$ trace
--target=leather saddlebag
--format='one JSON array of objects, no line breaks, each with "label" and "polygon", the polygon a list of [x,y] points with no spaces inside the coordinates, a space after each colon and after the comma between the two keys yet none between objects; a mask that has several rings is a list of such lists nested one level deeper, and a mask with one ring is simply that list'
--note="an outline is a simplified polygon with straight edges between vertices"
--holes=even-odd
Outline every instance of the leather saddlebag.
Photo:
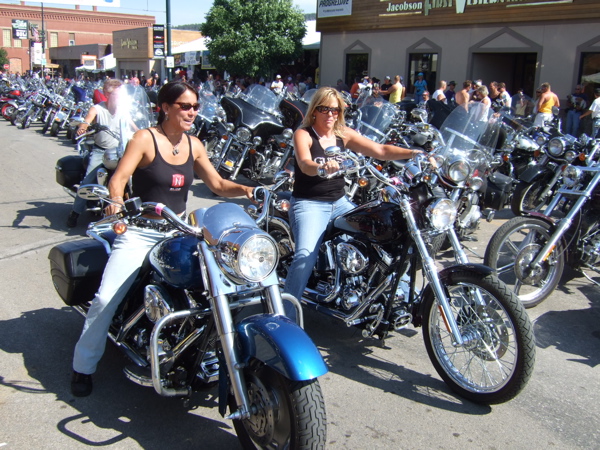
[{"label": "leather saddlebag", "polygon": [[59,185],[69,188],[80,183],[85,174],[84,158],[78,155],[69,155],[59,159],[56,164],[56,180]]},{"label": "leather saddlebag", "polygon": [[56,290],[65,303],[70,306],[81,304],[92,300],[99,287],[108,258],[106,251],[100,242],[90,239],[84,239],[62,243],[52,248],[49,253],[51,277]]}]

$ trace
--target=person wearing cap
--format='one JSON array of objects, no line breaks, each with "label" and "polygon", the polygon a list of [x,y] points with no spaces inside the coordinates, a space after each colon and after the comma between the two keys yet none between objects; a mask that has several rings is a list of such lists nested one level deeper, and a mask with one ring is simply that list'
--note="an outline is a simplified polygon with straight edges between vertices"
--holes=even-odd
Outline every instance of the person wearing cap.
[{"label": "person wearing cap", "polygon": [[423,94],[427,89],[427,83],[422,72],[417,73],[417,79],[414,83],[414,99],[417,104],[423,101]]},{"label": "person wearing cap", "polygon": [[274,81],[271,84],[270,88],[274,93],[278,95],[282,93],[284,85],[281,79],[281,75],[277,74]]},{"label": "person wearing cap", "polygon": [[456,105],[455,101],[456,91],[455,93],[456,82],[452,80],[447,84],[447,88],[444,93],[445,96],[447,101],[447,104],[454,106]]},{"label": "person wearing cap", "polygon": [[400,81],[400,76],[396,75],[394,78],[394,83],[388,90],[384,91],[382,89],[381,94],[384,95],[389,95],[389,103],[398,103],[401,101],[403,90],[404,89]]},{"label": "person wearing cap", "polygon": [[588,110],[583,113],[579,116],[579,120],[580,120],[590,115],[592,116],[592,139],[600,138],[600,88],[596,88],[594,92],[595,99],[590,106]]},{"label": "person wearing cap", "polygon": [[[390,76],[386,76],[384,79],[384,82],[380,85],[381,91],[385,92],[386,91],[390,89],[392,85],[391,78]],[[389,94],[382,94],[382,96],[384,99],[389,101]]]}]

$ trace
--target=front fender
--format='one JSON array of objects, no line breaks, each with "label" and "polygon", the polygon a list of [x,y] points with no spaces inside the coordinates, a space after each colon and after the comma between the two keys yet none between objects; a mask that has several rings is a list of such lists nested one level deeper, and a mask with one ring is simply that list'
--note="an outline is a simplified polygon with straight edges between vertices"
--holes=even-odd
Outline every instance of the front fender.
[{"label": "front fender", "polygon": [[285,316],[273,315],[269,314],[250,316],[237,325],[237,337],[240,348],[240,358],[247,363],[252,358],[259,360],[291,380],[297,381],[314,379],[326,373],[328,369],[322,357],[317,348],[305,331],[294,322]]},{"label": "front fender", "polygon": [[546,166],[532,165],[523,171],[523,172],[519,177],[519,182],[531,183],[539,178],[546,176],[551,173]]}]

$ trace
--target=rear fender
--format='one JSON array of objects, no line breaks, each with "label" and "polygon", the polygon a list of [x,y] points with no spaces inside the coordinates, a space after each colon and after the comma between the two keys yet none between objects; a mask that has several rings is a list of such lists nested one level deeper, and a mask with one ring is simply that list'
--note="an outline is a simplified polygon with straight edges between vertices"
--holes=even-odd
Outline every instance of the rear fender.
[{"label": "rear fender", "polygon": [[238,342],[240,349],[240,359],[246,363],[255,358],[280,373],[287,378],[294,381],[311,380],[327,373],[328,369],[318,349],[303,329],[287,317],[278,315],[266,314],[250,316],[237,325]]}]

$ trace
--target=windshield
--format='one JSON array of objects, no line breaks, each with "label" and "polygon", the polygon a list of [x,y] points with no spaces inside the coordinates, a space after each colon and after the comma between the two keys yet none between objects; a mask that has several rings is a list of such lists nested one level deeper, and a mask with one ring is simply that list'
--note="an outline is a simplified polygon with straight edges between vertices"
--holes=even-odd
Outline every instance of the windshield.
[{"label": "windshield", "polygon": [[362,99],[362,103],[359,105],[360,119],[357,130],[364,136],[374,141],[382,143],[389,129],[397,115],[398,111],[394,105],[380,97],[367,96]]},{"label": "windshield", "polygon": [[493,112],[489,106],[481,103],[469,103],[468,110],[461,106],[456,107],[446,119],[441,127],[440,132],[444,143],[435,149],[436,155],[442,156],[445,162],[449,162],[459,159],[469,161],[469,166],[473,171],[477,169],[484,170],[489,166],[495,152],[502,120],[501,115]]},{"label": "windshield", "polygon": [[312,89],[308,90],[302,95],[301,100],[307,104],[309,104],[312,99],[314,95],[317,91],[319,89]]},{"label": "windshield", "polygon": [[118,98],[117,114],[121,119],[121,134],[124,148],[128,141],[133,135],[136,130],[130,125],[134,124],[137,129],[142,129],[150,127],[152,123],[151,105],[146,91],[140,86],[134,86],[130,84],[124,84],[120,90]]},{"label": "windshield", "polygon": [[204,118],[210,121],[215,117],[219,115],[220,104],[217,98],[213,93],[208,90],[200,89],[198,96],[198,101],[200,105],[200,109],[198,110],[198,114]]},{"label": "windshield", "polygon": [[262,111],[277,116],[281,115],[278,108],[281,99],[269,89],[261,85],[255,84],[248,87],[240,96],[240,98]]}]

